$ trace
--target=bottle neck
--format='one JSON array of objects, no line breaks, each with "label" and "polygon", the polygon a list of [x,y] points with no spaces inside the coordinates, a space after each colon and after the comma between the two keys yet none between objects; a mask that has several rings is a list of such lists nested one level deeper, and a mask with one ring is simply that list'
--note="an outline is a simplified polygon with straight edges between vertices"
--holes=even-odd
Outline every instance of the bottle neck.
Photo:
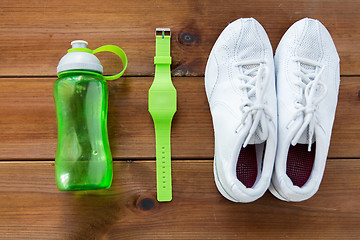
[{"label": "bottle neck", "polygon": [[90,75],[98,77],[104,79],[104,76],[98,72],[93,71],[79,70],[70,70],[68,71],[60,72],[58,75],[59,78],[65,77],[71,75]]}]

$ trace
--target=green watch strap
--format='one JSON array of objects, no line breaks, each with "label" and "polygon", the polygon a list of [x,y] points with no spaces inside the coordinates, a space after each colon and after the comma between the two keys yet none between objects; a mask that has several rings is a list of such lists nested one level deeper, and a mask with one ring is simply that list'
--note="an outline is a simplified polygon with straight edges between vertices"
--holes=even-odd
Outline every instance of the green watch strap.
[{"label": "green watch strap", "polygon": [[171,81],[171,71],[170,66],[171,62],[170,51],[170,42],[171,34],[170,29],[163,29],[156,28],[156,54],[154,58],[155,70],[155,75],[153,83],[149,90],[149,111],[154,121],[156,142],[156,161],[157,195],[157,200],[161,202],[166,201],[172,201],[172,196],[171,164],[171,147],[170,143],[171,125],[172,119],[176,111],[176,90]]}]

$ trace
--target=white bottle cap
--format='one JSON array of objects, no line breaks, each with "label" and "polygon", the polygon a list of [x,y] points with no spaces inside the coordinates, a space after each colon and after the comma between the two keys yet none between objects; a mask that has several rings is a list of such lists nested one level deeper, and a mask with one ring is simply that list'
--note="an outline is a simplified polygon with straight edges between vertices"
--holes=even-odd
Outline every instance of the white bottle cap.
[{"label": "white bottle cap", "polygon": [[71,42],[72,48],[73,49],[77,49],[77,51],[73,51],[69,52],[64,56],[61,59],[57,67],[57,73],[58,73],[70,70],[82,70],[95,71],[101,73],[103,73],[103,68],[99,60],[95,55],[90,52],[91,50],[87,48],[87,42],[83,40],[76,40]]},{"label": "white bottle cap", "polygon": [[71,42],[72,48],[87,48],[88,42],[83,40],[75,40]]}]

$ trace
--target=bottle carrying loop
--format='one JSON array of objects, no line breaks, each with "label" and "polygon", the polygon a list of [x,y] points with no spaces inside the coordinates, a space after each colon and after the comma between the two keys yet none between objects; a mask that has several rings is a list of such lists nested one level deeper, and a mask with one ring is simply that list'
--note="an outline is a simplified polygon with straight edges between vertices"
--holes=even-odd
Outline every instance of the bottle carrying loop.
[{"label": "bottle carrying loop", "polygon": [[107,80],[114,80],[121,77],[126,69],[127,68],[127,64],[128,62],[127,57],[125,53],[120,47],[113,45],[104,45],[92,51],[93,55],[94,54],[101,52],[105,52],[105,51],[114,53],[115,54],[121,59],[123,66],[123,70],[119,73],[115,75],[109,76],[104,76],[104,79]]}]

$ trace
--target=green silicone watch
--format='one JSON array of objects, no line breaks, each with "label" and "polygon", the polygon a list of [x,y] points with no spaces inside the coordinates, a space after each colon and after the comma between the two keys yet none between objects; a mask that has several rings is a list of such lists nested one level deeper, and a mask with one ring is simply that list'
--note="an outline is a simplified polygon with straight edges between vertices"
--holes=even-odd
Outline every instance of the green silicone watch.
[{"label": "green silicone watch", "polygon": [[157,200],[161,202],[170,201],[172,200],[171,159],[171,148],[170,143],[171,125],[172,119],[176,111],[177,105],[177,95],[176,90],[171,81],[171,71],[170,67],[171,63],[170,50],[170,44],[171,32],[169,28],[157,28],[155,33],[156,41],[156,54],[154,58],[155,70],[155,75],[153,83],[149,90],[149,111],[153,119],[155,128],[156,146],[156,167],[157,189]]}]

